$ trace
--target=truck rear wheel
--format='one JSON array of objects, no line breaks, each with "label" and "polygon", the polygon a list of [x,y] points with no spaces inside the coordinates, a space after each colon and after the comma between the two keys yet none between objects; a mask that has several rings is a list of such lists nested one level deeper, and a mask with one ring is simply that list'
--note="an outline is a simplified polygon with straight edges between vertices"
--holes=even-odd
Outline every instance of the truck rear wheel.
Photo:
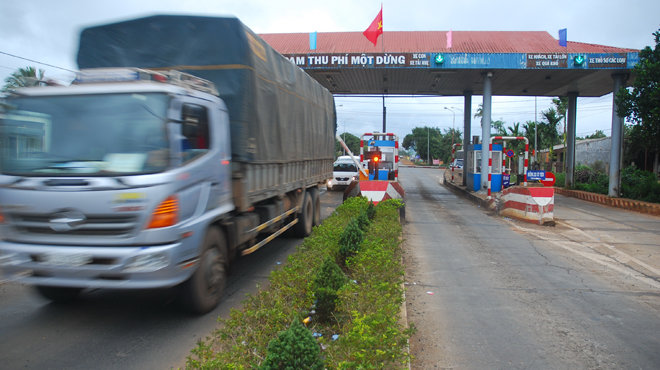
[{"label": "truck rear wheel", "polygon": [[321,224],[321,214],[320,197],[319,190],[316,188],[311,188],[308,190],[311,196],[311,199],[313,207],[313,220],[312,224],[313,226],[317,226]]},{"label": "truck rear wheel", "polygon": [[41,296],[54,302],[63,303],[70,302],[76,300],[80,294],[83,288],[56,287],[48,286],[35,286],[35,289]]},{"label": "truck rear wheel", "polygon": [[197,268],[189,280],[183,284],[181,294],[181,304],[189,311],[196,314],[207,313],[217,306],[224,293],[227,278],[226,274],[228,261],[227,254],[226,240],[222,231],[217,227],[210,227],[208,230],[204,240],[203,251],[199,259]]},{"label": "truck rear wheel", "polygon": [[314,207],[311,197],[309,192],[306,192],[303,201],[300,213],[297,214],[298,219],[298,223],[294,224],[294,231],[296,236],[301,237],[305,237],[311,234],[313,225]]}]

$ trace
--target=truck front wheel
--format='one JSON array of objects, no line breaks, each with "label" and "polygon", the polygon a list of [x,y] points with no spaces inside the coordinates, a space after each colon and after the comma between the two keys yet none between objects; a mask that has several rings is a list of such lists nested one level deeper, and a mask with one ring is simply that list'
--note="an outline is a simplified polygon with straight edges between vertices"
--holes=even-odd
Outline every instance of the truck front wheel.
[{"label": "truck front wheel", "polygon": [[222,231],[217,227],[210,227],[208,230],[204,240],[203,252],[199,259],[197,269],[187,282],[183,283],[181,295],[181,302],[186,309],[191,312],[197,314],[203,314],[208,312],[217,306],[224,293],[227,278],[226,274],[228,261],[227,254],[226,240]]}]

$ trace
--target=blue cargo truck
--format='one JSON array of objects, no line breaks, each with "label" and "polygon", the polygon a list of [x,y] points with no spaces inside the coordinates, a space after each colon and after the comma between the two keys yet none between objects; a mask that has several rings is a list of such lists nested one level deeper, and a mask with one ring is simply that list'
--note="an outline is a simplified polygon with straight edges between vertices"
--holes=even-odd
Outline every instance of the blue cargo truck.
[{"label": "blue cargo truck", "polygon": [[195,313],[212,311],[222,297],[228,266],[235,257],[251,253],[286,231],[305,237],[320,220],[319,187],[332,177],[336,120],[332,94],[274,50],[236,18],[180,16],[155,16],[83,29],[77,57],[80,71],[72,85],[18,88],[0,103],[0,269],[4,277],[34,285],[40,294],[55,301],[72,300],[85,288],[140,289],[178,287],[182,303]]}]

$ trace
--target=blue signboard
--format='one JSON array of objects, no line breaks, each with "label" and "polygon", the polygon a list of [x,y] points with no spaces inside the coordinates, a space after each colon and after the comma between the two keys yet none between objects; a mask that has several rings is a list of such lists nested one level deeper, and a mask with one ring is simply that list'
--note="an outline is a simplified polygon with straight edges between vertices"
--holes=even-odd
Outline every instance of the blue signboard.
[{"label": "blue signboard", "polygon": [[530,181],[538,181],[545,180],[546,176],[544,170],[528,170],[527,173],[527,180]]},{"label": "blue signboard", "polygon": [[515,69],[519,70],[550,69],[631,69],[639,62],[638,52],[626,53],[445,53],[420,52],[416,53],[352,53],[336,54],[332,53],[290,54],[284,56],[303,69],[364,68],[423,68],[446,69]]},{"label": "blue signboard", "polygon": [[510,175],[506,174],[503,174],[502,177],[502,185],[504,188],[508,188],[510,185]]}]

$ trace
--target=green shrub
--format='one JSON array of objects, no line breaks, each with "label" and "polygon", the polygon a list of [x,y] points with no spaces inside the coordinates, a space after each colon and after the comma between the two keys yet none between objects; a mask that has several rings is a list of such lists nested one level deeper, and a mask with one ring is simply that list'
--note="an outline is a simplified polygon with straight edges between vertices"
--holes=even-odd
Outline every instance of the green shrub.
[{"label": "green shrub", "polygon": [[347,279],[340,267],[337,264],[332,257],[327,257],[324,261],[316,276],[314,280],[314,288],[329,288],[336,291],[342,287],[346,283]]},{"label": "green shrub", "polygon": [[337,290],[325,287],[319,287],[314,292],[316,300],[316,313],[315,318],[320,322],[328,322],[332,319],[336,309],[337,304],[338,296]]},{"label": "green shrub", "polygon": [[598,172],[587,166],[583,165],[577,165],[575,169],[575,175],[574,179],[576,184],[578,183],[587,184],[591,183],[598,178]]},{"label": "green shrub", "polygon": [[556,174],[555,175],[555,182],[554,186],[557,187],[564,187],[565,185],[566,174],[564,173],[558,173]]},{"label": "green shrub", "polygon": [[298,319],[294,320],[288,329],[280,333],[277,338],[272,340],[269,344],[266,358],[259,369],[324,369],[324,364],[321,358],[319,346],[312,334]]},{"label": "green shrub", "polygon": [[602,194],[608,194],[609,182],[609,178],[607,174],[601,171],[595,170],[587,166],[581,165],[577,165],[575,172],[575,189],[585,191]]},{"label": "green shrub", "polygon": [[369,202],[366,212],[367,216],[370,221],[374,219],[376,212],[375,208],[376,208],[373,202]]},{"label": "green shrub", "polygon": [[333,316],[338,298],[337,291],[346,283],[347,279],[341,269],[336,263],[332,257],[328,256],[321,267],[314,280],[314,296],[316,299],[316,319],[324,323],[330,321]]},{"label": "green shrub", "polygon": [[352,219],[348,224],[340,236],[339,241],[339,252],[341,257],[342,263],[348,258],[358,252],[364,237],[363,232],[360,227],[356,219]]},{"label": "green shrub", "polygon": [[[352,281],[343,285],[336,293],[338,297],[332,322],[321,322],[315,315],[307,325],[312,332],[322,334],[316,341],[323,346],[322,355],[327,369],[354,368],[406,368],[410,359],[406,350],[407,342],[414,329],[407,328],[399,322],[401,304],[403,300],[403,274],[400,227],[398,209],[404,205],[398,200],[386,200],[375,206],[375,215],[356,254],[349,259],[349,265],[345,270]],[[240,309],[232,310],[229,318],[220,318],[218,328],[210,337],[200,341],[187,359],[186,368],[214,369],[252,369],[264,366],[270,342],[291,324],[292,320],[308,312],[317,294],[321,296],[325,293],[315,293],[315,280],[328,256],[338,256],[340,235],[345,231],[347,224],[367,208],[369,203],[365,197],[354,197],[347,200],[316,228],[287,260],[285,265],[271,273],[268,287],[260,290],[257,294],[247,296]]]},{"label": "green shrub", "polygon": [[356,217],[356,220],[359,227],[362,231],[366,231],[370,223],[370,221],[367,215],[366,210],[362,212]]},{"label": "green shrub", "polygon": [[632,166],[628,166],[622,170],[621,177],[622,197],[650,202],[660,203],[660,184],[658,183],[656,175],[651,172],[644,171]]}]

